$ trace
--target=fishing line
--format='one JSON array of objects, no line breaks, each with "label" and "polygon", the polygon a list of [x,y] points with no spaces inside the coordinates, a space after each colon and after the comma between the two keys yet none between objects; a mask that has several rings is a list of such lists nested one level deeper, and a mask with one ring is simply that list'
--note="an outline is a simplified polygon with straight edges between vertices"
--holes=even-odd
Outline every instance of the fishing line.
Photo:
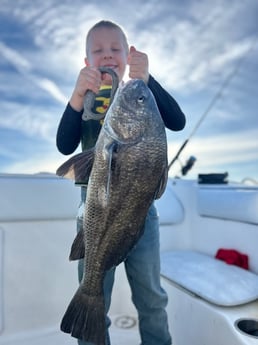
[{"label": "fishing line", "polygon": [[233,78],[237,74],[239,70],[241,65],[247,56],[254,47],[255,46],[258,39],[256,38],[250,45],[250,46],[246,52],[242,57],[236,64],[234,69],[233,70],[226,78],[219,89],[215,94],[213,98],[207,108],[204,112],[195,126],[189,136],[183,143],[179,149],[175,156],[169,164],[168,169],[172,168],[171,167],[178,158],[181,153],[202,123],[214,105],[221,97],[224,91],[229,84],[230,82]]}]

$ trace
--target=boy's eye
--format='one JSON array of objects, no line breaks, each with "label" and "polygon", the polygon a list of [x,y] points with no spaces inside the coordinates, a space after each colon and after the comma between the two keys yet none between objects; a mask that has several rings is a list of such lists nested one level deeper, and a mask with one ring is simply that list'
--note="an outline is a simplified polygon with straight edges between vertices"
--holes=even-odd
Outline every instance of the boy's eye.
[{"label": "boy's eye", "polygon": [[91,52],[95,54],[96,53],[100,53],[102,51],[99,47],[98,49],[95,49]]}]

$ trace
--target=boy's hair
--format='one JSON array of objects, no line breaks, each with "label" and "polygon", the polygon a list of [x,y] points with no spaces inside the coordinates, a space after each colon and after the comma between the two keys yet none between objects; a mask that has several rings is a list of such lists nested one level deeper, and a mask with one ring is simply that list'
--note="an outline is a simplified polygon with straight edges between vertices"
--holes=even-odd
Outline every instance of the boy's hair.
[{"label": "boy's hair", "polygon": [[125,34],[122,28],[117,24],[111,21],[105,20],[101,20],[91,27],[91,28],[88,32],[86,38],[86,53],[88,56],[88,52],[89,40],[91,34],[95,29],[104,28],[111,29],[115,29],[120,31],[124,40],[124,45],[127,52],[127,53],[129,52],[129,48],[126,35]]}]

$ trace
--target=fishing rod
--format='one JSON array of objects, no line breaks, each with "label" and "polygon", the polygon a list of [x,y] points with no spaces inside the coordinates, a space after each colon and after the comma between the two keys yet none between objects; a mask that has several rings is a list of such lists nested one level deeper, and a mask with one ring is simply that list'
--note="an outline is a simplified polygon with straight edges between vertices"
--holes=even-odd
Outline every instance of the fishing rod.
[{"label": "fishing rod", "polygon": [[[238,62],[233,70],[226,78],[214,96],[207,108],[204,112],[195,126],[189,136],[183,143],[179,149],[175,156],[169,164],[168,167],[168,171],[174,163],[179,157],[181,153],[195,133],[199,127],[214,105],[222,95],[224,91],[229,84],[230,82],[233,78],[238,72],[240,68],[240,66],[249,53],[254,47],[257,41],[257,39],[250,44],[250,46],[246,52]],[[193,164],[192,164],[190,168],[191,168]]]}]

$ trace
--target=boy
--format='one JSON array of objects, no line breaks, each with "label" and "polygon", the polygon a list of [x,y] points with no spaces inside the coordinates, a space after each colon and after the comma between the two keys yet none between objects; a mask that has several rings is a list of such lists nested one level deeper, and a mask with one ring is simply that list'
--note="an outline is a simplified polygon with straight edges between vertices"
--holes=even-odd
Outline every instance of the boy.
[{"label": "boy", "polygon": [[[185,124],[185,117],[175,100],[159,85],[149,73],[147,55],[136,50],[132,45],[129,49],[126,37],[122,29],[115,23],[108,21],[100,21],[92,27],[88,33],[86,41],[86,51],[85,66],[80,72],[74,90],[60,122],[57,134],[57,147],[62,154],[73,154],[81,141],[82,151],[94,146],[101,128],[101,121],[94,120],[82,121],[83,105],[85,93],[90,90],[97,94],[93,112],[104,113],[109,104],[111,77],[107,74],[101,75],[98,69],[101,66],[112,68],[118,76],[120,82],[122,82],[127,64],[129,65],[129,77],[133,79],[142,79],[152,91],[166,127],[172,130],[182,130]],[[167,295],[160,285],[159,238],[158,217],[154,204],[149,210],[145,223],[144,234],[124,262],[127,276],[132,292],[132,299],[138,312],[140,333],[142,345],[170,345],[172,341],[168,330],[167,315],[165,309],[167,302]],[[115,269],[111,269],[106,275],[104,285],[105,304],[107,313],[110,305]],[[83,211],[86,197],[86,187],[82,185],[82,198],[77,219],[78,231],[82,226]],[[79,262],[79,279],[82,279],[83,261]],[[79,345],[89,345],[89,343],[78,340]],[[107,332],[106,344],[111,344]],[[107,316],[107,327],[111,324]]]}]

